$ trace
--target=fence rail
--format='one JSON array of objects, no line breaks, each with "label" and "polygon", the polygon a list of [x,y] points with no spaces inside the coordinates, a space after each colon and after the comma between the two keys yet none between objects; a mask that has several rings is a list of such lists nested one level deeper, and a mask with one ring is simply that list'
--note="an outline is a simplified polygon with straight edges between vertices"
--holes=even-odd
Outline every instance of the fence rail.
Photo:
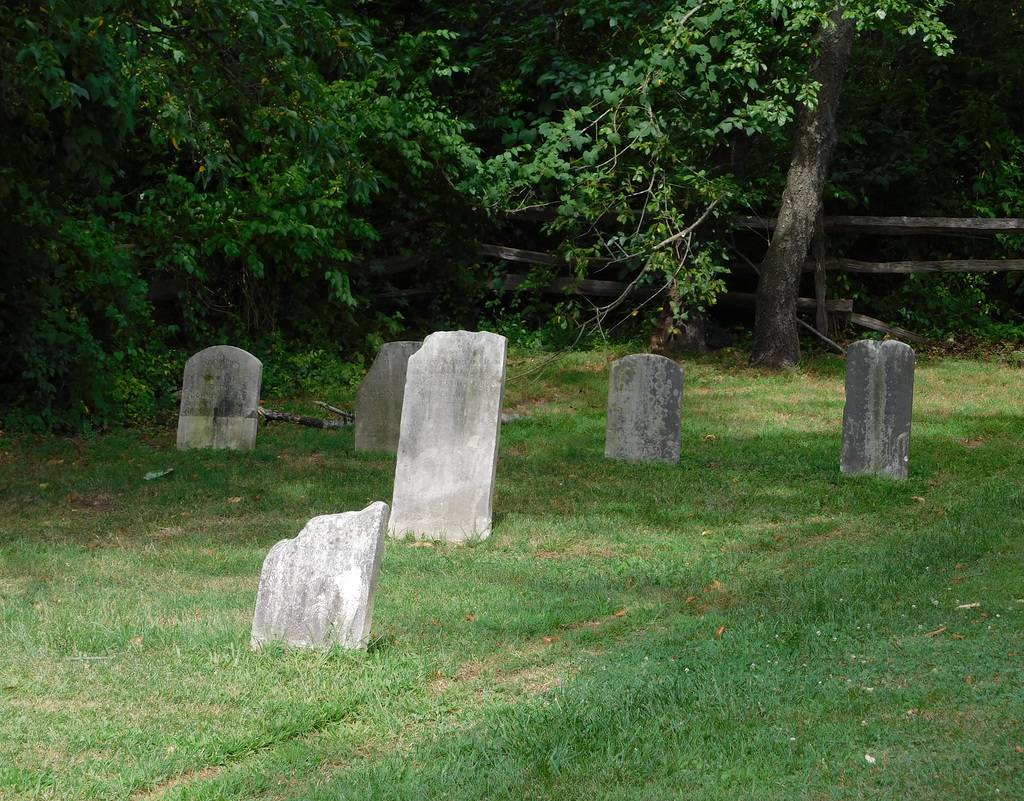
[{"label": "fence rail", "polygon": [[[915,342],[927,341],[924,337],[853,311],[852,300],[825,299],[827,274],[831,272],[869,274],[1024,272],[1024,259],[1007,259],[869,262],[825,256],[824,242],[819,236],[811,249],[818,258],[804,262],[803,271],[816,273],[816,299],[800,298],[797,305],[799,311],[816,312],[818,331],[826,334],[831,316],[865,327]],[[821,218],[822,231],[852,231],[870,235],[904,236],[921,235],[943,235],[969,237],[1024,234],[1024,218],[973,218],[835,216]],[[556,278],[543,291],[562,294],[575,293],[597,297],[617,297],[629,288],[626,283],[591,279]],[[481,244],[478,249],[480,254],[507,261],[552,266],[569,265],[563,258],[547,253],[493,244]],[[739,217],[732,220],[741,228],[773,231],[777,221],[772,218]],[[756,295],[746,293],[730,292],[718,296],[723,305],[756,305]],[[523,219],[549,219],[554,213],[549,209],[537,209],[515,215]],[[510,290],[520,287],[527,276],[511,273],[505,276],[502,288]],[[651,287],[634,289],[632,297],[647,299],[664,291]],[[729,264],[730,271],[740,273],[756,269],[752,263]],[[612,259],[592,259],[589,263],[603,267],[623,263]]]},{"label": "fence rail", "polygon": [[[1024,234],[1024,218],[967,218],[921,217],[834,216],[821,218],[825,231],[853,231],[870,234],[910,236],[915,235],[936,235],[968,236],[1010,234]],[[774,230],[776,223],[775,218],[737,217],[733,221],[741,227],[765,230]]]}]

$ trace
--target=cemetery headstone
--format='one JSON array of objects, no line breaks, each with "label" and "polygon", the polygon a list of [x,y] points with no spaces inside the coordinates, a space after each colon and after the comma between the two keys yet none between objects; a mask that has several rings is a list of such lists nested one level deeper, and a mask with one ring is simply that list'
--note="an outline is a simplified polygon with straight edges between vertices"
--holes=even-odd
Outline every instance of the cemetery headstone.
[{"label": "cemetery headstone", "polygon": [[493,495],[496,472],[506,366],[507,339],[491,332],[436,332],[425,339],[421,349],[409,358],[398,449],[390,532],[396,538],[410,534],[419,539],[434,539],[461,542],[473,537],[486,538],[491,532]]},{"label": "cemetery headstone", "polygon": [[355,405],[355,450],[397,453],[400,433],[400,426],[409,358],[422,347],[422,342],[404,341],[383,343],[371,368],[357,390]]},{"label": "cemetery headstone", "polygon": [[178,449],[201,448],[225,448],[237,450],[251,450],[255,445],[263,367],[260,360],[244,350],[230,346],[213,346],[193,355],[186,363],[181,396],[177,436]]},{"label": "cemetery headstone", "polygon": [[361,511],[321,516],[311,519],[295,538],[279,541],[270,551],[263,563],[252,629],[251,646],[257,648],[273,641],[300,648],[327,648],[333,645],[351,649],[364,648],[369,637],[389,512],[387,504],[377,501]]},{"label": "cemetery headstone", "polygon": [[915,354],[910,345],[892,340],[882,342],[862,340],[852,344],[847,352],[846,395],[843,420],[841,472],[852,474],[880,474],[899,479],[906,478],[908,471],[914,376]]},{"label": "cemetery headstone", "polygon": [[608,458],[638,462],[659,461],[673,464],[678,462],[680,455],[681,425],[684,382],[684,368],[676,362],[663,356],[652,354],[638,354],[625,357],[614,362],[610,371],[605,454]]}]

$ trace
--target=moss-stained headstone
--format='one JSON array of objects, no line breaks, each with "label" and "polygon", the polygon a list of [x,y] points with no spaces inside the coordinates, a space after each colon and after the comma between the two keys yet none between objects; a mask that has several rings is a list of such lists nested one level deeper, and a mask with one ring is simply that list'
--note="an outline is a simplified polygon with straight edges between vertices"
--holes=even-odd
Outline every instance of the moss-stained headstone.
[{"label": "moss-stained headstone", "polygon": [[608,458],[638,462],[659,461],[673,464],[678,462],[680,455],[681,425],[684,383],[684,368],[676,362],[663,356],[651,354],[635,354],[618,360],[612,364],[609,387],[605,454]]},{"label": "moss-stained headstone", "polygon": [[387,504],[377,501],[361,511],[321,516],[311,519],[296,538],[283,540],[274,545],[263,563],[251,636],[252,648],[258,648],[272,641],[303,648],[327,648],[334,645],[352,649],[365,647],[369,637],[389,511]]},{"label": "moss-stained headstone", "polygon": [[851,474],[880,474],[899,479],[906,478],[908,470],[914,379],[915,355],[911,346],[892,340],[882,342],[862,340],[852,344],[847,352],[846,401],[844,410],[841,458],[841,472]]},{"label": "moss-stained headstone", "polygon": [[383,343],[371,368],[357,390],[355,405],[355,450],[397,453],[400,433],[400,426],[409,358],[421,348],[423,342],[411,341]]},{"label": "moss-stained headstone", "polygon": [[255,445],[263,367],[259,359],[243,350],[232,346],[213,346],[193,355],[185,365],[176,444],[179,449],[200,448],[225,448],[237,450],[251,450]]},{"label": "moss-stained headstone", "polygon": [[398,450],[390,533],[398,537],[410,534],[418,538],[461,542],[473,537],[487,538],[491,531],[493,494],[497,462],[506,365],[507,339],[494,333],[436,332],[426,338],[421,349],[409,358]]}]

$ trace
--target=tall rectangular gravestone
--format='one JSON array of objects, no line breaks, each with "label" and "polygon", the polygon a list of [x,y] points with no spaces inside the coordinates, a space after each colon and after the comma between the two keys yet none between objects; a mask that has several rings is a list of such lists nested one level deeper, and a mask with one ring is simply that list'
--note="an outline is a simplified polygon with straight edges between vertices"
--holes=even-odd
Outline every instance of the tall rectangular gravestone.
[{"label": "tall rectangular gravestone", "polygon": [[263,367],[261,361],[247,351],[231,346],[213,346],[193,355],[185,365],[177,434],[178,449],[201,448],[225,448],[237,450],[251,450],[255,445]]},{"label": "tall rectangular gravestone", "polygon": [[507,339],[494,333],[436,332],[425,339],[421,349],[409,358],[397,459],[390,533],[398,538],[410,533],[417,538],[462,542],[474,536],[484,538],[490,535],[506,366]]},{"label": "tall rectangular gravestone", "polygon": [[409,358],[421,348],[423,343],[415,341],[383,343],[371,368],[357,390],[355,405],[355,450],[376,451],[397,453]]},{"label": "tall rectangular gravestone", "polygon": [[684,382],[684,368],[676,362],[663,356],[651,354],[638,354],[625,357],[614,362],[610,371],[605,454],[608,458],[640,462],[659,461],[673,464],[678,462],[680,455],[681,425]]},{"label": "tall rectangular gravestone", "polygon": [[881,342],[862,340],[852,344],[847,352],[846,403],[844,408],[841,459],[841,472],[851,474],[879,474],[901,479],[907,478],[913,397],[915,355],[911,346],[891,340]]},{"label": "tall rectangular gravestone", "polygon": [[272,640],[298,648],[327,648],[333,645],[354,649],[365,647],[370,634],[374,604],[389,513],[387,504],[377,501],[361,511],[321,516],[311,519],[295,538],[283,540],[273,546],[263,563],[252,629],[251,646],[258,649]]}]

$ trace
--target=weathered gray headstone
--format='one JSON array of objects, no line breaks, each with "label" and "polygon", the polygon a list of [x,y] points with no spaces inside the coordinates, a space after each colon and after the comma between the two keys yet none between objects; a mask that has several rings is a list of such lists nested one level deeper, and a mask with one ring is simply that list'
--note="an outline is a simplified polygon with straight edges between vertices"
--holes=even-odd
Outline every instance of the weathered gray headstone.
[{"label": "weathered gray headstone", "polygon": [[255,446],[263,366],[260,360],[244,350],[230,346],[214,346],[195,354],[187,361],[184,372],[177,435],[177,447],[181,449],[213,447],[248,451]]},{"label": "weathered gray headstone", "polygon": [[605,454],[608,458],[632,461],[659,461],[676,464],[680,456],[681,425],[684,382],[684,368],[676,362],[663,356],[651,354],[638,354],[625,357],[614,362],[610,371]]},{"label": "weathered gray headstone", "polygon": [[357,390],[355,405],[355,450],[397,453],[400,433],[400,426],[409,357],[421,348],[423,342],[411,341],[383,343],[371,368]]},{"label": "weathered gray headstone", "polygon": [[395,537],[411,534],[420,539],[436,539],[458,542],[474,537],[486,538],[491,532],[493,495],[497,462],[506,365],[507,339],[494,333],[457,332],[436,332],[426,338],[421,349],[409,358],[398,451],[390,532]]},{"label": "weathered gray headstone", "polygon": [[859,474],[863,473],[887,475],[898,479],[907,478],[913,395],[915,355],[911,346],[891,340],[881,342],[862,340],[852,344],[847,352],[846,397],[843,421],[841,468],[842,473]]},{"label": "weathered gray headstone", "polygon": [[252,629],[251,644],[255,649],[271,641],[302,648],[325,648],[336,645],[346,648],[364,648],[370,633],[374,603],[389,512],[387,504],[377,501],[361,511],[319,516],[309,521],[297,537],[280,541],[272,547],[263,564]]}]

